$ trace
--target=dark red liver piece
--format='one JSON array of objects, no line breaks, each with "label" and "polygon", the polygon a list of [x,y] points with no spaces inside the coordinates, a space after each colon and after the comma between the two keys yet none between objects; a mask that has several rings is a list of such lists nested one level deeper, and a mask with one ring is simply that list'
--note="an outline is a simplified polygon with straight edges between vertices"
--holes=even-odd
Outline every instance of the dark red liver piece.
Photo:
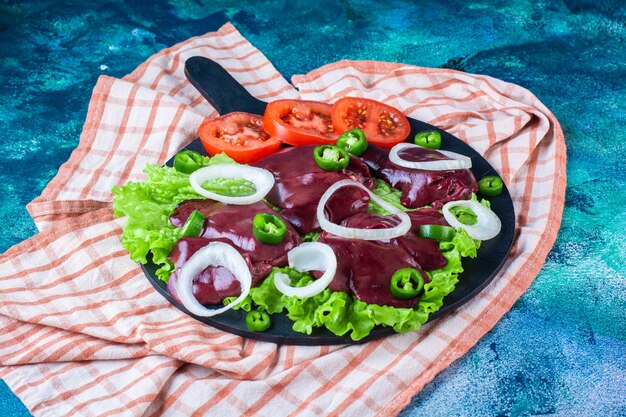
[{"label": "dark red liver piece", "polygon": [[337,257],[338,265],[336,274],[329,287],[332,291],[343,291],[354,294],[358,299],[367,303],[406,308],[412,308],[416,303],[418,299],[401,300],[393,296],[389,289],[392,275],[397,269],[409,267],[419,269],[419,264],[405,251],[394,244],[377,241],[369,241],[343,238],[323,233],[319,241],[332,247]]},{"label": "dark red liver piece", "polygon": [[359,158],[351,157],[350,163],[347,168],[339,171],[324,171],[314,162],[313,151],[316,146],[301,146],[288,148],[267,157],[254,165],[269,170],[275,176],[276,184],[266,197],[268,201],[281,209],[281,215],[291,223],[301,235],[319,229],[316,214],[317,205],[324,192],[335,182],[345,179],[353,179],[372,189],[373,181],[368,168]]},{"label": "dark red liver piece", "polygon": [[[429,171],[406,168],[397,165],[389,161],[388,152],[371,144],[361,158],[377,176],[388,182],[394,187],[402,191],[401,201],[406,207],[415,208],[430,205],[434,208],[439,209],[448,201],[467,199],[471,197],[472,192],[477,192],[478,188],[475,178],[470,170]],[[419,160],[424,161],[436,159],[445,159],[438,152],[421,148],[412,148],[401,152],[402,157],[408,160]]]},{"label": "dark red liver piece", "polygon": [[[242,206],[221,204],[210,200],[200,200],[187,202],[178,207],[176,211],[172,216],[176,222],[184,224],[187,216],[195,209],[208,214],[201,238],[183,238],[178,241],[169,256],[175,267],[175,271],[168,283],[168,289],[172,295],[177,297],[172,291],[177,272],[187,260],[201,248],[212,242],[218,241],[230,244],[240,252],[248,264],[252,275],[252,285],[256,286],[270,273],[273,266],[287,266],[287,252],[300,244],[301,240],[299,236],[292,226],[287,223],[287,234],[283,242],[277,245],[269,245],[261,243],[254,238],[252,231],[252,223],[254,216],[258,213],[269,213],[281,216],[269,208],[262,202]],[[194,294],[200,302],[206,301],[212,304],[220,302],[224,297],[238,295],[240,291],[239,283],[231,273],[223,268],[207,267],[194,281]]]},{"label": "dark red liver piece", "polygon": [[[227,297],[240,295],[241,291],[240,283],[229,270],[223,267],[209,267],[204,270],[194,279],[193,286],[193,294],[202,305],[217,304]],[[175,286],[177,281],[177,275],[173,273],[168,282],[168,291],[176,300],[180,302]]]},{"label": "dark red liver piece", "polygon": [[[437,241],[419,237],[413,227],[407,234],[390,240],[389,242],[396,245],[401,248],[417,261],[422,268],[427,269],[434,269],[442,267],[447,264],[447,259],[443,256],[439,250],[439,245]],[[399,219],[394,216],[382,216],[371,213],[361,213],[344,220],[341,225],[349,227],[369,229],[394,227],[399,223]],[[434,212],[443,218],[437,211]],[[427,223],[431,225],[436,223]]]},{"label": "dark red liver piece", "polygon": [[223,204],[210,200],[203,199],[201,200],[189,200],[179,205],[172,214],[169,219],[172,225],[176,227],[182,227],[192,212],[196,210],[202,213],[206,217],[214,210],[220,207]]},{"label": "dark red liver piece", "polygon": [[[193,285],[193,293],[197,300],[202,304],[215,304],[219,303],[226,297],[239,295],[241,290],[240,283],[230,271],[222,267],[209,266],[195,277]],[[180,301],[175,287],[177,280],[179,270],[196,252],[210,243],[209,240],[202,238],[182,238],[176,244],[169,256],[170,260],[175,264],[175,271],[171,276],[168,282],[168,291],[176,300]],[[248,254],[241,254],[249,265],[250,261]]]},{"label": "dark red liver piece", "polygon": [[252,232],[254,216],[259,213],[267,213],[277,215],[285,221],[284,216],[271,209],[263,202],[258,202],[253,204],[241,206],[233,205],[222,205],[211,213],[207,219],[202,237],[212,240],[223,239],[229,242],[249,255],[253,265],[261,263],[273,266],[277,264],[286,264],[286,256],[287,252],[300,244],[301,240],[293,226],[286,222],[287,232],[285,239],[279,245],[270,245],[259,242],[254,236]]},{"label": "dark red liver piece", "polygon": [[352,186],[347,186],[339,189],[329,198],[324,208],[325,217],[331,222],[339,224],[345,219],[359,213],[367,212],[370,199],[369,195],[365,190]]},{"label": "dark red liver piece", "polygon": [[[345,291],[353,294],[359,299],[367,303],[407,308],[413,307],[419,298],[400,300],[392,295],[389,288],[393,273],[399,269],[409,267],[421,270],[427,283],[429,278],[423,273],[420,259],[432,267],[440,267],[445,265],[447,261],[439,251],[437,243],[422,239],[410,232],[406,235],[395,239],[380,241],[368,241],[357,239],[350,239],[339,237],[323,232],[319,241],[332,247],[337,257],[338,265],[337,273],[328,288],[337,291]],[[348,227],[355,227],[371,229],[392,227],[398,223],[397,218],[369,213],[360,213],[345,219],[341,224]]]},{"label": "dark red liver piece", "polygon": [[412,224],[411,228],[415,233],[419,233],[419,227],[422,225],[438,225],[449,226],[443,215],[437,210],[430,208],[422,208],[417,210],[408,212],[406,213],[408,214]]}]

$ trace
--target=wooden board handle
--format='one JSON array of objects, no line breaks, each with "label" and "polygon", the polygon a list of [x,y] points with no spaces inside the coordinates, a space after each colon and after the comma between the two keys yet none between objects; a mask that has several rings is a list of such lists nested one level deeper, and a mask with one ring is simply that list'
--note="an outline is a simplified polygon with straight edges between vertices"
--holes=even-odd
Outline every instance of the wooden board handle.
[{"label": "wooden board handle", "polygon": [[221,116],[234,111],[239,111],[262,115],[267,104],[255,98],[221,66],[217,63],[207,58],[199,56],[195,56],[188,59],[185,63],[185,68],[184,72],[189,81],[216,110]]}]

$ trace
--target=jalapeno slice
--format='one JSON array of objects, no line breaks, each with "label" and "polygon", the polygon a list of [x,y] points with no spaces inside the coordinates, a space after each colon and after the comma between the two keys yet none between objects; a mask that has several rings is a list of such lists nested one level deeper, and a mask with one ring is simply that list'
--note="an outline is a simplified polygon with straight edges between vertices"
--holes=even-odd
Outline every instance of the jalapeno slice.
[{"label": "jalapeno slice", "polygon": [[397,270],[393,275],[390,284],[390,290],[393,295],[398,298],[404,300],[416,297],[422,291],[424,284],[424,279],[421,273],[417,269],[411,268],[405,268]]},{"label": "jalapeno slice", "polygon": [[190,174],[200,168],[204,166],[205,157],[198,153],[194,151],[188,150],[184,150],[179,152],[175,155],[174,162],[174,168],[181,173]]},{"label": "jalapeno slice", "polygon": [[501,194],[503,190],[503,182],[501,178],[497,176],[485,176],[478,182],[479,188],[480,193],[486,196],[497,196]]},{"label": "jalapeno slice", "polygon": [[270,327],[271,323],[270,316],[266,312],[258,310],[253,310],[246,314],[246,320],[245,318],[247,328],[252,331],[258,332],[262,332],[266,330]]},{"label": "jalapeno slice", "polygon": [[419,236],[423,238],[427,238],[442,241],[450,241],[454,236],[456,232],[454,228],[449,226],[437,225],[421,225],[419,229]]},{"label": "jalapeno slice", "polygon": [[257,213],[253,219],[253,234],[256,239],[262,243],[270,245],[276,245],[281,243],[285,238],[287,231],[286,224],[278,216],[267,213]]},{"label": "jalapeno slice", "polygon": [[329,171],[336,171],[344,169],[348,166],[350,159],[350,155],[346,150],[335,145],[325,145],[321,146],[317,146],[314,150],[314,159],[318,166],[324,170]]},{"label": "jalapeno slice", "polygon": [[349,130],[340,135],[337,141],[336,145],[344,149],[349,153],[356,156],[360,156],[366,151],[368,147],[368,143],[364,133],[362,130],[357,128]]},{"label": "jalapeno slice", "polygon": [[181,229],[181,233],[183,237],[199,237],[201,233],[204,226],[205,217],[202,213],[195,209],[190,215]]},{"label": "jalapeno slice", "polygon": [[437,131],[432,130],[430,131],[424,131],[416,134],[414,141],[415,144],[426,148],[433,149],[441,149],[441,134]]}]

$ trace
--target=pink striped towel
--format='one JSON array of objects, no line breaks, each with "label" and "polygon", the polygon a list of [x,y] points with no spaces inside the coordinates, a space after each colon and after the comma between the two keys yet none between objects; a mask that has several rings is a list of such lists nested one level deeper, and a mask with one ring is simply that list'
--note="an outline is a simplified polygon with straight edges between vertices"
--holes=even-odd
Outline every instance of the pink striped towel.
[{"label": "pink striped towel", "polygon": [[[493,78],[454,71],[376,62],[341,61],[292,78],[295,88],[229,23],[218,31],[197,37],[158,53],[121,80],[102,75],[94,89],[79,146],[42,193],[27,207],[41,233],[7,251],[0,258],[0,323],[5,331],[0,336],[0,375],[35,416],[187,416],[194,415],[245,416],[395,415],[439,372],[462,355],[507,312],[537,274],[557,235],[564,201],[565,177],[565,147],[560,125],[548,109],[526,89]],[[345,95],[362,96],[390,103],[412,117],[444,128],[473,146],[499,171],[511,191],[517,215],[517,236],[511,256],[494,281],[468,304],[417,331],[361,345],[309,347],[284,346],[244,339],[199,323],[175,309],[153,289],[138,265],[131,261],[119,241],[124,220],[112,217],[111,187],[129,180],[142,180],[145,163],[162,163],[195,138],[200,121],[217,113],[183,77],[183,60],[195,55],[206,56],[220,63],[256,97],[268,101],[277,98],[298,98],[331,102]]]}]

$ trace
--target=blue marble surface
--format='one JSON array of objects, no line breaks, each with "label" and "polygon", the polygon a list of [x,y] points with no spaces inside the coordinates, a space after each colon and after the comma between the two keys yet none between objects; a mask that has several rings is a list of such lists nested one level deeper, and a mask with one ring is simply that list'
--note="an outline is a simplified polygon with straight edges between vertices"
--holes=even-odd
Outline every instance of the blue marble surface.
[{"label": "blue marble surface", "polygon": [[[623,0],[489,1],[412,2],[408,1],[253,1],[171,0],[166,2],[116,1],[0,1],[0,142],[4,154],[0,162],[0,194],[5,196],[0,207],[0,252],[37,232],[24,206],[38,195],[77,144],[91,91],[99,75],[123,76],[156,51],[231,22],[288,77],[343,58],[392,61],[431,67],[445,67],[494,76],[529,88],[553,111],[562,124],[567,142],[568,180],[565,211],[559,237],[540,274],[510,312],[469,353],[446,369],[413,400],[400,416],[626,416],[626,244],[626,104],[626,4]],[[4,384],[0,382],[0,416],[30,416],[27,410]]]}]

